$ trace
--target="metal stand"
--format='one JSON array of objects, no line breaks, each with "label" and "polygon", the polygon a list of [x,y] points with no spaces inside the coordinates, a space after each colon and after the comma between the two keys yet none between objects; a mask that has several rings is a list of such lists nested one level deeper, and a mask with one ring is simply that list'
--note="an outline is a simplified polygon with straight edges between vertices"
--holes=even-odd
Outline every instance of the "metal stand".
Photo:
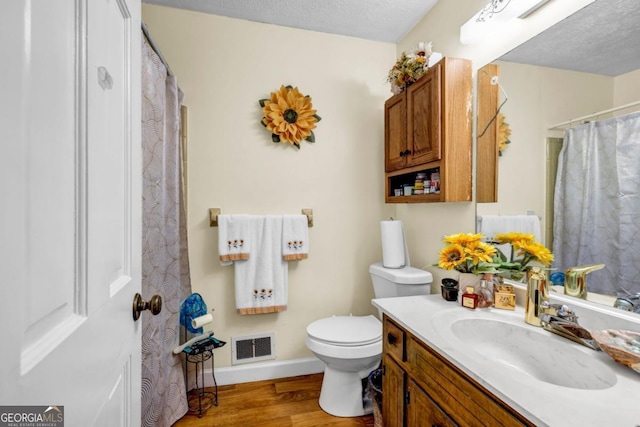
[{"label": "metal stand", "polygon": [[[182,304],[180,312],[180,323],[181,327],[180,336],[180,348],[184,356],[185,385],[189,412],[196,413],[200,419],[204,412],[213,406],[218,406],[218,386],[215,378],[213,350],[227,344],[213,336],[213,331],[202,332],[203,328],[195,328],[194,319],[206,313],[206,305],[199,294],[193,293]],[[215,391],[206,391],[204,372],[206,360],[211,360],[211,374]],[[189,380],[190,372],[190,363],[195,370],[195,387],[190,389],[191,384]]]},{"label": "metal stand", "polygon": [[[214,356],[212,350],[207,350],[195,355],[187,354],[185,358],[185,378],[187,390],[189,387],[189,364],[195,364],[195,388],[187,391],[188,408],[190,412],[198,413],[199,419],[206,410],[213,406],[218,406],[218,389],[214,371]],[[211,373],[214,385],[215,392],[205,391],[204,376],[204,364],[207,360],[211,360]]]}]

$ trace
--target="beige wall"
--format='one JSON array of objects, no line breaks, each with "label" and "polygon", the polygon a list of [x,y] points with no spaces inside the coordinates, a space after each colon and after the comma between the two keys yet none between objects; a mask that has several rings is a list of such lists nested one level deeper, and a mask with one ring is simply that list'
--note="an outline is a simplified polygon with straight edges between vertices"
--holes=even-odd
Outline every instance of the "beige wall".
[{"label": "beige wall", "polygon": [[[614,105],[618,106],[640,101],[640,69],[639,69],[614,78]],[[639,109],[636,106],[634,110]]]},{"label": "beige wall", "polygon": [[[390,93],[384,77],[395,58],[395,45],[275,26],[144,4],[143,19],[178,79],[189,111],[189,201],[189,247],[193,291],[201,293],[208,306],[215,308],[214,332],[227,342],[231,336],[270,331],[276,331],[276,350],[278,361],[312,356],[304,344],[307,324],[322,317],[352,313],[358,315],[375,313],[370,303],[373,293],[368,271],[368,265],[381,259],[379,221],[392,215],[394,210],[384,204],[383,153],[383,104]],[[236,314],[234,302],[233,267],[221,267],[217,257],[217,228],[209,228],[207,210],[217,206],[225,213],[300,213],[301,208],[313,208],[315,225],[310,230],[310,256],[308,260],[289,263],[289,309],[279,314],[244,316]],[[288,145],[271,143],[271,136],[260,123],[261,113],[258,101],[282,85],[292,84],[311,97],[321,119],[316,130],[316,144],[303,141],[300,150]],[[224,351],[217,352],[216,368],[231,365],[229,344]]]},{"label": "beige wall", "polygon": [[[304,347],[305,326],[315,319],[334,314],[374,314],[370,301],[373,295],[367,270],[369,264],[380,259],[379,221],[390,216],[404,220],[413,266],[427,267],[435,262],[443,234],[475,231],[475,203],[384,205],[383,103],[391,95],[385,77],[398,54],[422,41],[433,41],[434,49],[448,56],[472,59],[474,71],[591,1],[553,2],[499,37],[480,45],[464,46],[459,43],[459,27],[487,1],[440,1],[397,45],[317,33],[143,4],[143,18],[179,80],[189,111],[189,241],[193,286],[215,310],[215,334],[225,340],[234,335],[275,330],[279,361],[312,355]],[[208,227],[207,209],[220,206],[224,213],[297,213],[302,208],[314,208],[315,225],[310,232],[311,258],[290,266],[288,311],[278,314],[239,317],[235,312],[232,267],[221,267],[217,259],[217,229]],[[315,145],[303,141],[301,150],[271,143],[270,136],[259,123],[261,115],[257,102],[282,84],[293,84],[312,97],[322,121],[318,125]],[[509,91],[507,75],[501,80],[509,95],[507,121],[512,125],[514,142],[502,162],[511,157],[500,180],[514,181],[523,159],[535,158],[535,166],[527,176],[540,176],[540,188],[533,186],[536,198],[543,189],[543,144],[537,145],[542,133],[522,120],[531,114],[551,122],[557,112],[561,122],[566,116],[547,95],[535,99],[535,89]],[[230,365],[230,351],[217,353],[217,368]],[[540,73],[528,72],[530,82],[542,88]],[[508,209],[539,209],[526,200],[523,206]]]}]

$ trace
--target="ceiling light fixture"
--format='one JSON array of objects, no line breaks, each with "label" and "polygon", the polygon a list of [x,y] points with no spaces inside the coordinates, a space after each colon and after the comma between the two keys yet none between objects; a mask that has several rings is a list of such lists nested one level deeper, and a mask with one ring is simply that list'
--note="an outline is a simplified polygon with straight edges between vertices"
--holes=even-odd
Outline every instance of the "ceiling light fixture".
[{"label": "ceiling light fixture", "polygon": [[476,22],[484,22],[489,19],[491,19],[494,15],[503,11],[509,4],[511,0],[492,0],[489,4],[485,5],[478,15],[477,14]]},{"label": "ceiling light fixture", "polygon": [[492,0],[460,27],[460,40],[462,44],[476,44],[487,38],[492,34],[497,32],[501,27],[516,18],[524,19],[549,2],[550,0]]},{"label": "ceiling light fixture", "polygon": [[539,0],[539,1],[527,10],[519,15],[518,18],[520,19],[524,19],[536,11],[550,1],[551,0]]}]

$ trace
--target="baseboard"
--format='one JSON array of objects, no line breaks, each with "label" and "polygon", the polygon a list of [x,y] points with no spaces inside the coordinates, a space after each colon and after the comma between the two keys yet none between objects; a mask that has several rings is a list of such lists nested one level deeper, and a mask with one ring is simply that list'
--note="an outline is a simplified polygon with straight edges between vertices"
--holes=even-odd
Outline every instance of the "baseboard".
[{"label": "baseboard", "polygon": [[[215,377],[218,386],[267,380],[319,373],[324,371],[324,363],[314,357],[309,358],[295,359],[283,361],[274,361],[254,363],[227,367],[218,368],[214,369]],[[210,368],[204,370],[205,387],[210,387],[214,386]]]}]

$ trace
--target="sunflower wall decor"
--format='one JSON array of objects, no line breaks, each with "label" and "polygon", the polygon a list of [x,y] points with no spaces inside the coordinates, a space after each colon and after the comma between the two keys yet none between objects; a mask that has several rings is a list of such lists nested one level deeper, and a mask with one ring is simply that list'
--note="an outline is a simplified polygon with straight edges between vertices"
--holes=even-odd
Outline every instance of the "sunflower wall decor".
[{"label": "sunflower wall decor", "polygon": [[287,86],[282,85],[280,89],[270,94],[270,99],[262,99],[258,102],[262,108],[263,116],[261,122],[272,134],[272,141],[275,143],[288,143],[300,149],[300,143],[303,139],[314,144],[315,136],[312,130],[321,119],[313,108],[311,96],[301,94],[297,87]]},{"label": "sunflower wall decor", "polygon": [[502,152],[506,149],[511,142],[509,138],[511,131],[509,125],[505,120],[505,116],[500,112],[497,117],[497,140],[498,144],[499,156],[502,156]]}]

